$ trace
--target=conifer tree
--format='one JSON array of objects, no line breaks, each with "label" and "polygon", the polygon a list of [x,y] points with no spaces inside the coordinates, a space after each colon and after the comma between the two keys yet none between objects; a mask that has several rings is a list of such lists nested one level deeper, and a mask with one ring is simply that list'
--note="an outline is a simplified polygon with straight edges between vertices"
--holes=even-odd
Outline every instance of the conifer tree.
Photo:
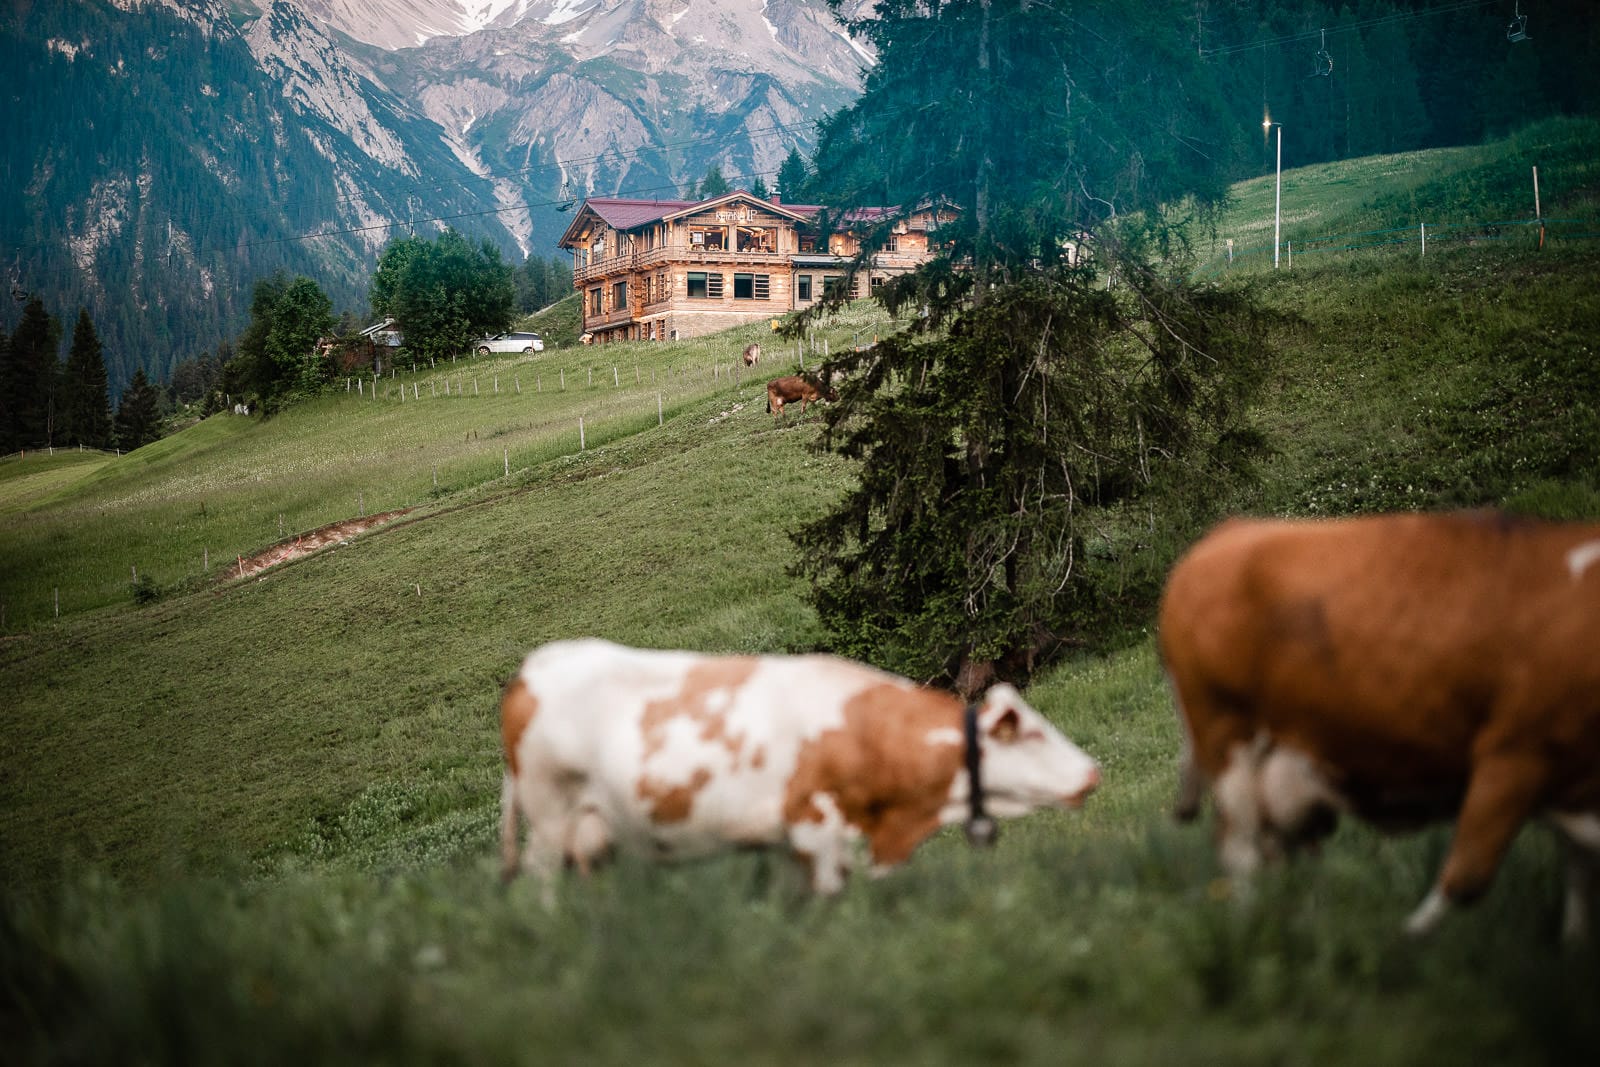
[{"label": "conifer tree", "polygon": [[733,190],[723,175],[720,165],[712,164],[709,168],[694,194],[695,198],[702,200],[710,199],[724,195]]},{"label": "conifer tree", "polygon": [[771,194],[769,189],[765,181],[761,176],[757,176],[751,186],[750,191],[753,196],[759,199],[768,199]]},{"label": "conifer tree", "polygon": [[118,406],[115,418],[115,428],[118,445],[123,451],[131,451],[159,439],[159,401],[157,390],[150,384],[142,368],[136,371]]},{"label": "conifer tree", "polygon": [[20,322],[11,337],[6,360],[0,367],[0,412],[4,417],[5,451],[52,444],[59,365],[60,323],[45,310],[42,300],[33,294],[25,303]]},{"label": "conifer tree", "polygon": [[[1241,295],[1186,284],[1177,233],[1164,226],[1163,205],[1181,202],[1202,209],[1222,203],[1233,153],[1227,137],[1199,140],[1221,103],[1201,92],[1192,48],[1174,32],[1175,2],[1140,12],[1109,0],[1063,7],[1019,0],[881,0],[872,20],[852,24],[880,56],[861,99],[824,122],[816,164],[819,197],[832,206],[899,204],[902,210],[952,208],[932,235],[946,255],[881,287],[880,298],[908,327],[835,361],[841,400],[825,413],[823,445],[860,462],[859,481],[829,513],[797,530],[798,572],[811,578],[814,603],[838,650],[920,678],[948,680],[969,694],[997,676],[1021,683],[1040,661],[1153,592],[1166,559],[1150,547],[1179,542],[1238,468],[1253,438],[1242,412],[1264,360],[1258,312]],[[857,271],[890,236],[888,224],[868,237]]]},{"label": "conifer tree", "polygon": [[14,448],[14,434],[12,426],[12,411],[8,383],[12,375],[11,360],[11,342],[10,335],[0,327],[0,453],[9,452]]},{"label": "conifer tree", "polygon": [[62,378],[62,441],[99,449],[110,448],[113,442],[112,418],[108,395],[108,384],[101,343],[87,309],[80,309]]},{"label": "conifer tree", "polygon": [[805,188],[810,178],[805,161],[797,148],[791,147],[776,176],[777,190],[783,199],[793,202],[801,202],[805,195]]}]

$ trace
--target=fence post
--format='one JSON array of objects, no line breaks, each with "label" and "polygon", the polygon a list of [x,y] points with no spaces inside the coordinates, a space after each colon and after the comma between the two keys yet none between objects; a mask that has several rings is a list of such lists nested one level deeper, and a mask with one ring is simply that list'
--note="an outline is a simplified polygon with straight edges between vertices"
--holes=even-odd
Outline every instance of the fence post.
[{"label": "fence post", "polygon": [[658,392],[658,427],[664,425],[664,421],[662,401],[662,397],[660,392]]},{"label": "fence post", "polygon": [[509,475],[509,458],[508,447],[503,450],[504,475],[508,477]]},{"label": "fence post", "polygon": [[1420,224],[1420,235],[1421,255],[1426,256],[1426,224],[1424,222]]},{"label": "fence post", "polygon": [[580,442],[580,450],[586,450],[586,441],[584,425],[584,420],[581,415],[579,418]]},{"label": "fence post", "polygon": [[1533,166],[1532,171],[1535,202],[1535,216],[1539,226],[1539,248],[1543,248],[1545,233],[1545,229],[1542,217],[1542,208],[1541,208],[1537,166]]}]

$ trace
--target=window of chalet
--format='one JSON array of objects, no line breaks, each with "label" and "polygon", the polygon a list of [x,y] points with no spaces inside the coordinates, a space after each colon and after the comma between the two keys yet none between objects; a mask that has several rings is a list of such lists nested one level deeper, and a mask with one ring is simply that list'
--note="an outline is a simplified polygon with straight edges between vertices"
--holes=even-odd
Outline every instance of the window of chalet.
[{"label": "window of chalet", "polygon": [[734,273],[734,290],[733,295],[735,299],[755,299],[764,300],[769,298],[770,292],[770,276],[766,274]]},{"label": "window of chalet", "polygon": [[798,251],[802,253],[815,253],[817,249],[817,235],[808,233],[801,233],[797,235],[798,245]]},{"label": "window of chalet", "polygon": [[825,297],[831,297],[835,295],[841,287],[844,280],[843,275],[825,275],[823,278],[823,293]]},{"label": "window of chalet", "polygon": [[596,316],[602,314],[602,289],[597,286],[592,288],[588,291],[589,301],[589,315]]},{"label": "window of chalet", "polygon": [[796,275],[796,297],[798,302],[807,303],[812,302],[812,276],[808,274]]},{"label": "window of chalet", "polygon": [[721,226],[698,226],[690,225],[689,230],[690,249],[708,251],[721,251],[726,250],[726,229]]},{"label": "window of chalet", "polygon": [[620,280],[612,283],[611,305],[614,310],[626,307],[627,303],[627,280]]},{"label": "window of chalet", "polygon": [[777,232],[775,228],[741,225],[736,227],[737,252],[774,253],[777,249]]},{"label": "window of chalet", "polygon": [[872,276],[869,281],[869,286],[871,294],[876,295],[879,291],[885,280],[882,276]]},{"label": "window of chalet", "polygon": [[695,272],[687,272],[687,296],[691,298],[716,299],[721,299],[723,295],[723,275],[719,273]]}]

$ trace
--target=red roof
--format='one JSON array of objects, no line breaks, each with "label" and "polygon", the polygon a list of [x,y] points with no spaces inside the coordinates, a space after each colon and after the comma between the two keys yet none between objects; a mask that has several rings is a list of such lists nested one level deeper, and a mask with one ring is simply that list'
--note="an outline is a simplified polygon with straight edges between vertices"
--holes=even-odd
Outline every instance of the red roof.
[{"label": "red roof", "polygon": [[618,230],[628,230],[696,205],[702,201],[675,200],[606,199],[591,198],[585,201],[586,206],[593,210],[606,224]]},{"label": "red roof", "polygon": [[[812,219],[823,210],[821,205],[794,204],[775,199],[764,201],[743,190],[736,190],[722,196],[701,200],[670,200],[614,198],[591,198],[584,201],[584,210],[575,218],[560,242],[564,248],[579,230],[581,217],[590,211],[605,224],[618,231],[626,232],[647,224],[718,202],[743,198],[766,204],[777,210],[799,218]],[[874,224],[898,212],[899,207],[863,207],[846,210],[841,221],[847,224]]]}]

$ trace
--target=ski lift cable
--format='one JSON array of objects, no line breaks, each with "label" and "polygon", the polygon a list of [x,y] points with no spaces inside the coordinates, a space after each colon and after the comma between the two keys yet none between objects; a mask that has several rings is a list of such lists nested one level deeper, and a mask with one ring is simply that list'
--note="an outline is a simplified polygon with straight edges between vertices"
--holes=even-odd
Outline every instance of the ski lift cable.
[{"label": "ski lift cable", "polygon": [[1207,58],[1230,55],[1267,47],[1290,45],[1324,37],[1329,33],[1338,34],[1356,31],[1438,15],[1458,13],[1488,6],[1496,0],[1452,0],[1437,6],[1415,11],[1399,12],[1362,19],[1336,26],[1329,30],[1324,28],[1257,40],[1248,43],[1204,49],[1201,54]]}]

